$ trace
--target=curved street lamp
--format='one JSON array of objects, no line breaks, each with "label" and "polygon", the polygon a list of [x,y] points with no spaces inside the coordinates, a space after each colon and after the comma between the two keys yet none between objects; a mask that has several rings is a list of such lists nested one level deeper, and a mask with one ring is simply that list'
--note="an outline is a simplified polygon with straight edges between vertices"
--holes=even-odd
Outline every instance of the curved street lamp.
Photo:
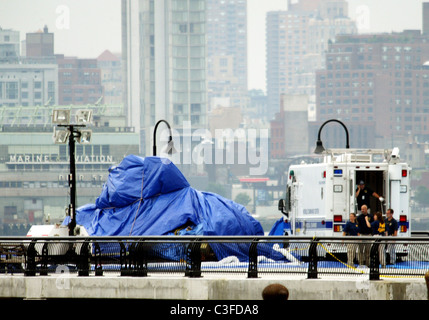
[{"label": "curved street lamp", "polygon": [[167,126],[169,130],[169,138],[167,148],[167,153],[170,155],[177,152],[175,148],[174,149],[174,144],[172,138],[172,133],[171,128],[169,124],[166,120],[159,120],[156,124],[154,129],[153,136],[153,156],[156,156],[157,154],[156,139],[156,132],[158,127],[160,123],[164,122]]},{"label": "curved street lamp", "polygon": [[336,122],[342,125],[346,133],[346,148],[349,149],[349,135],[348,130],[344,123],[336,119],[331,119],[326,121],[325,121],[320,128],[318,134],[318,139],[316,143],[316,147],[314,151],[314,153],[319,154],[323,153],[325,150],[325,149],[321,140],[321,132],[323,128],[327,123],[332,122]]}]

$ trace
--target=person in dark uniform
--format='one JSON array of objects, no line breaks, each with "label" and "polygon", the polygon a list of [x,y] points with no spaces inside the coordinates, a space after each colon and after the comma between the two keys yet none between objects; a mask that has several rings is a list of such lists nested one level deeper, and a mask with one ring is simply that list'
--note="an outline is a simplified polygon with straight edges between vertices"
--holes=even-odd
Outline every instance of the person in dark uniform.
[{"label": "person in dark uniform", "polygon": [[[349,217],[349,221],[346,224],[343,230],[343,236],[358,236],[360,231],[359,232],[359,227],[355,213],[350,213]],[[355,259],[358,246],[355,242],[349,242],[351,243],[347,243],[347,264],[350,266],[354,266],[354,259]]]},{"label": "person in dark uniform", "polygon": [[[367,205],[362,205],[360,214],[357,218],[357,221],[359,229],[359,235],[364,236],[371,236],[372,232],[370,225],[374,220],[372,215],[368,211]],[[365,266],[365,265],[369,267],[370,263],[370,253],[371,243],[367,241],[363,241],[358,248],[358,258],[360,266]]]},{"label": "person in dark uniform", "polygon": [[[386,213],[386,236],[391,236],[396,237],[398,233],[399,226],[397,221],[394,217],[393,219],[394,210],[391,208],[389,208]],[[390,261],[388,261],[388,264],[395,264],[396,262],[396,254],[395,245],[394,241],[387,243],[387,250],[389,254],[390,257]]]},{"label": "person in dark uniform", "polygon": [[358,210],[359,214],[363,205],[366,205],[368,209],[369,214],[370,212],[370,197],[372,196],[378,198],[382,203],[384,200],[384,198],[380,196],[370,188],[366,186],[364,181],[361,180],[357,188],[356,192],[356,196],[358,208]]}]

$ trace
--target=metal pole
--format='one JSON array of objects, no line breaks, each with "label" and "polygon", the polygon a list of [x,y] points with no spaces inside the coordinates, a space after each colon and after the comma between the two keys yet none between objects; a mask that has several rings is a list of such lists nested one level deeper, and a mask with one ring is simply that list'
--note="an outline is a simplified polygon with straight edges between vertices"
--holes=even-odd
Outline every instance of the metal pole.
[{"label": "metal pole", "polygon": [[349,149],[349,133],[347,128],[344,123],[339,120],[335,119],[331,119],[326,121],[325,121],[320,128],[318,134],[318,141],[321,141],[321,132],[323,128],[327,123],[332,122],[336,122],[340,124],[344,129],[346,134],[346,148]]},{"label": "metal pole", "polygon": [[154,129],[153,136],[153,156],[156,156],[157,152],[156,141],[156,132],[158,127],[161,122],[164,122],[167,126],[168,127],[170,136],[169,137],[169,143],[172,139],[172,135],[171,128],[169,124],[166,120],[159,120],[156,124]]},{"label": "metal pole", "polygon": [[68,226],[69,228],[69,234],[71,237],[74,233],[74,229],[76,225],[75,215],[76,201],[76,178],[75,155],[75,144],[74,129],[73,125],[68,126],[70,131],[69,142],[70,169],[69,179],[70,195],[69,213],[70,217],[70,222]]}]

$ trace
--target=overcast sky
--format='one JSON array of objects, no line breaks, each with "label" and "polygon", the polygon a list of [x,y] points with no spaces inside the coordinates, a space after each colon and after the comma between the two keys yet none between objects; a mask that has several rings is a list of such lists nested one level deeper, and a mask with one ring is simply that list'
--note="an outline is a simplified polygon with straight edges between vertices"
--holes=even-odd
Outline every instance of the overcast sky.
[{"label": "overcast sky", "polygon": [[[120,0],[0,0],[0,28],[20,31],[21,40],[25,38],[25,33],[37,31],[47,25],[50,31],[55,33],[55,53],[84,58],[95,58],[105,50],[108,49],[113,52],[121,52],[121,31]],[[401,31],[405,29],[421,29],[421,9],[423,0],[349,0],[349,14],[352,19],[357,20],[360,33]],[[265,17],[267,11],[280,10],[287,10],[287,0],[248,0],[248,42],[249,88],[265,89]]]}]

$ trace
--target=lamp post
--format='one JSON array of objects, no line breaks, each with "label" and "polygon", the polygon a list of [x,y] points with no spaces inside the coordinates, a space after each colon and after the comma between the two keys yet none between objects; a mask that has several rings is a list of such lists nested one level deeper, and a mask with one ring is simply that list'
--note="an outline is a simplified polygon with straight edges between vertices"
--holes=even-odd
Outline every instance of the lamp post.
[{"label": "lamp post", "polygon": [[69,151],[69,160],[70,172],[68,178],[68,182],[70,190],[70,201],[67,215],[70,216],[70,221],[68,225],[70,236],[74,235],[74,230],[76,226],[76,174],[75,151],[75,139],[78,139],[79,144],[90,144],[92,131],[90,130],[82,130],[80,129],[86,127],[85,123],[90,123],[92,120],[92,111],[88,110],[78,110],[76,114],[76,122],[79,124],[69,124],[70,118],[70,110],[54,110],[53,119],[53,123],[59,127],[66,129],[57,131],[54,126],[54,142],[57,144],[66,144],[68,139]]},{"label": "lamp post", "polygon": [[320,128],[318,132],[318,138],[316,143],[316,147],[314,151],[314,153],[319,154],[326,150],[325,149],[321,140],[321,132],[323,128],[327,123],[332,122],[336,122],[342,125],[346,133],[346,148],[349,149],[349,135],[348,130],[344,123],[336,119],[332,119],[325,121]]},{"label": "lamp post", "polygon": [[170,155],[176,152],[172,138],[172,134],[171,127],[167,121],[165,120],[159,120],[156,124],[154,129],[153,136],[153,156],[156,156],[157,154],[156,139],[156,133],[159,125],[163,122],[166,124],[169,130],[169,138],[167,148],[167,153]]}]

